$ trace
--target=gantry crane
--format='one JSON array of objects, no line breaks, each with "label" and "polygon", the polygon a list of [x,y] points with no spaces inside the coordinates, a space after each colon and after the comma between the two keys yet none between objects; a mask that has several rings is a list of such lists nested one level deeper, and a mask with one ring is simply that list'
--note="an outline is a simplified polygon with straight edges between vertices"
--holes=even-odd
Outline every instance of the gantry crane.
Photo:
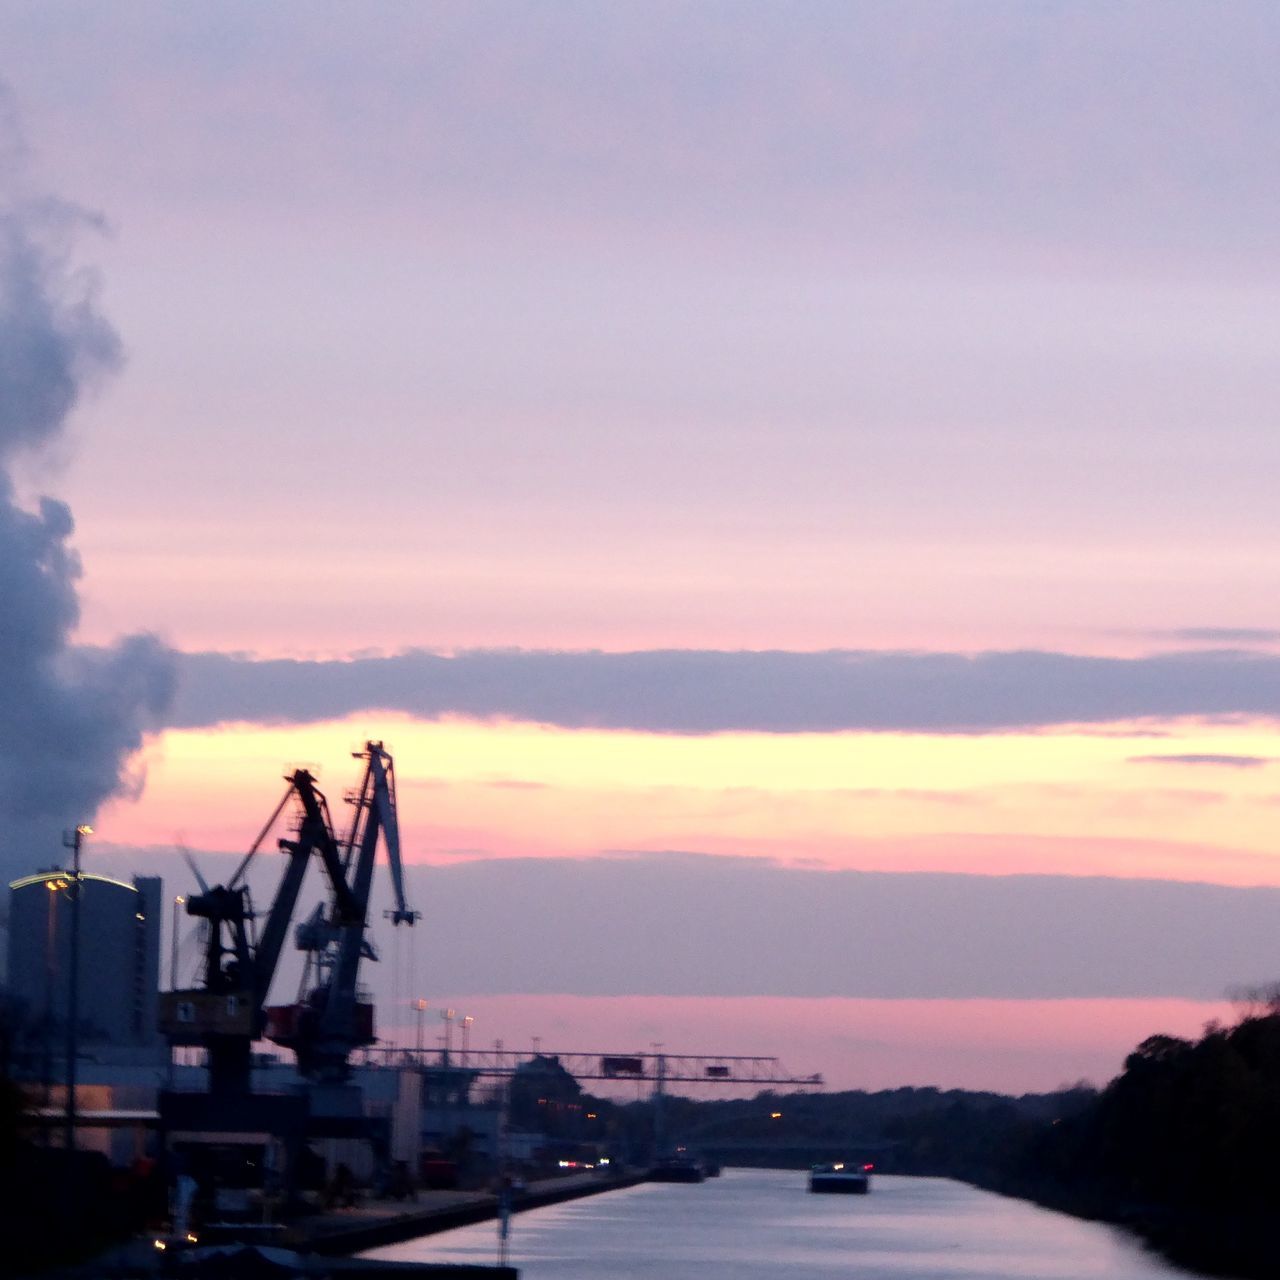
[{"label": "gantry crane", "polygon": [[[633,1052],[544,1051],[540,1047],[532,1053],[499,1049],[468,1049],[456,1060],[475,1077],[509,1077],[535,1060],[554,1061],[578,1081],[649,1082],[659,1093],[665,1085],[676,1083],[733,1086],[748,1084],[780,1086],[822,1087],[822,1074],[794,1075],[777,1057],[757,1055],[703,1055]],[[409,1051],[397,1048],[369,1052],[365,1056],[370,1063],[415,1060],[424,1067],[438,1057],[442,1066],[450,1065],[442,1052],[434,1050]]]}]

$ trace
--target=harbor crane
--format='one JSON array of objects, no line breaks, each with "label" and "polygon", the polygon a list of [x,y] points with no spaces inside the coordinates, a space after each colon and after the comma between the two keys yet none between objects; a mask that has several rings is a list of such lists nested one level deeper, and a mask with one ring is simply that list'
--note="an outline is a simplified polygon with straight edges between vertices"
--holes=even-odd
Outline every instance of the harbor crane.
[{"label": "harbor crane", "polygon": [[[380,742],[369,741],[353,756],[365,764],[361,783],[346,798],[353,812],[345,837],[336,836],[327,801],[309,770],[298,768],[287,775],[285,793],[228,883],[210,887],[191,862],[201,891],[186,898],[186,913],[204,923],[201,967],[195,987],[160,994],[160,1028],[172,1045],[203,1047],[208,1073],[205,1092],[163,1089],[158,1099],[162,1145],[201,1165],[214,1182],[241,1187],[268,1167],[287,1205],[294,1203],[303,1148],[314,1139],[351,1140],[385,1164],[390,1121],[368,1112],[361,1088],[348,1080],[351,1053],[374,1042],[373,1008],[357,986],[360,962],[378,958],[366,931],[377,846],[385,847],[394,889],[393,923],[413,925],[418,917],[406,904],[398,832],[393,760]],[[295,1004],[266,1005],[307,870],[313,859],[321,864],[327,888],[324,902],[294,932],[305,957],[303,984]],[[252,1086],[253,1045],[265,1037],[294,1051],[306,1089],[255,1093]],[[293,817],[291,832],[275,842],[285,859],[273,899],[261,916],[254,909],[245,873],[287,809]]]},{"label": "harbor crane", "polygon": [[[299,768],[288,775],[286,792],[227,885],[207,886],[192,862],[202,892],[187,897],[186,912],[206,922],[201,975],[196,987],[161,994],[160,1027],[172,1045],[202,1046],[206,1051],[210,1095],[231,1096],[249,1093],[253,1042],[265,1037],[294,1051],[301,1074],[321,1084],[345,1081],[351,1051],[374,1043],[373,1006],[358,995],[360,960],[378,958],[367,936],[368,907],[378,844],[386,847],[396,904],[390,915],[394,925],[413,925],[418,916],[406,904],[397,824],[393,759],[379,742],[370,741],[353,757],[365,763],[361,785],[346,798],[354,810],[346,838],[336,838],[326,799],[309,770]],[[306,956],[303,989],[296,1004],[271,1007],[265,1005],[304,878],[313,855],[322,864],[329,896],[296,931],[296,943]],[[291,802],[297,811],[295,833],[276,842],[288,859],[259,933],[245,874],[265,840]]]}]

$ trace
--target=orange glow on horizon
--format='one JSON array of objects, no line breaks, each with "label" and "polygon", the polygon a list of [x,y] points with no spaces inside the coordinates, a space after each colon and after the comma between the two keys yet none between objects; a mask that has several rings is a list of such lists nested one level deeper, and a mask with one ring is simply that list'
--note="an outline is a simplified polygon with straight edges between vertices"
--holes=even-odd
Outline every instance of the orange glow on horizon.
[{"label": "orange glow on horizon", "polygon": [[149,782],[140,802],[115,801],[98,816],[103,838],[115,844],[166,845],[180,837],[194,847],[235,851],[245,848],[284,790],[283,774],[301,764],[314,770],[335,803],[357,775],[350,757],[368,737],[383,739],[396,757],[403,843],[409,861],[441,861],[478,856],[585,856],[604,850],[681,850],[769,857],[796,864],[872,870],[1144,876],[1248,884],[1280,883],[1280,857],[1274,851],[1278,788],[1268,767],[1195,766],[1145,757],[1234,755],[1268,759],[1275,743],[1265,726],[1177,724],[1130,726],[1033,734],[952,735],[727,733],[697,737],[565,729],[514,722],[425,721],[389,714],[307,725],[230,725],[211,730],[167,731],[144,752]]}]

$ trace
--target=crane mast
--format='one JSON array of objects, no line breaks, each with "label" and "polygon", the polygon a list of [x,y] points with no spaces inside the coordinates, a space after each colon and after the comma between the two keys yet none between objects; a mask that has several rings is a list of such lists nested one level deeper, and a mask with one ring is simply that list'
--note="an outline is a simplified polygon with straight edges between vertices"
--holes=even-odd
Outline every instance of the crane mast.
[{"label": "crane mast", "polygon": [[295,1052],[301,1073],[319,1081],[332,1082],[347,1079],[351,1051],[374,1043],[373,1004],[360,999],[358,980],[360,962],[379,958],[367,936],[369,904],[378,843],[386,848],[396,906],[390,914],[393,924],[414,924],[418,914],[408,908],[405,897],[396,810],[393,760],[380,743],[369,742],[354,758],[364,760],[365,769],[359,786],[346,797],[353,810],[349,832],[335,851],[336,861],[329,876],[331,893],[327,909],[323,905],[294,931],[297,945],[307,957],[302,992],[296,1004],[267,1009],[266,1037]]}]

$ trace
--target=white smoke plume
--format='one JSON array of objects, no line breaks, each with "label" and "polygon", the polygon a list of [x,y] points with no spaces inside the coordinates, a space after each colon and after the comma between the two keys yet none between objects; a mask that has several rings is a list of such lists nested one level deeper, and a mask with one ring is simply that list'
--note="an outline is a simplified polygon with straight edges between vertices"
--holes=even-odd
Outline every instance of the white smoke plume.
[{"label": "white smoke plume", "polygon": [[75,525],[66,503],[44,496],[30,509],[16,495],[13,468],[19,461],[48,448],[55,441],[89,385],[121,364],[120,339],[99,308],[95,278],[73,264],[74,242],[95,220],[74,206],[27,190],[24,151],[11,107],[0,85],[0,829],[0,872],[6,879],[57,859],[63,829],[92,819],[104,799],[141,785],[131,761],[173,694],[172,655],[152,636],[131,636],[106,649],[84,651],[71,642],[80,617],[76,583],[82,566],[69,541]]}]

